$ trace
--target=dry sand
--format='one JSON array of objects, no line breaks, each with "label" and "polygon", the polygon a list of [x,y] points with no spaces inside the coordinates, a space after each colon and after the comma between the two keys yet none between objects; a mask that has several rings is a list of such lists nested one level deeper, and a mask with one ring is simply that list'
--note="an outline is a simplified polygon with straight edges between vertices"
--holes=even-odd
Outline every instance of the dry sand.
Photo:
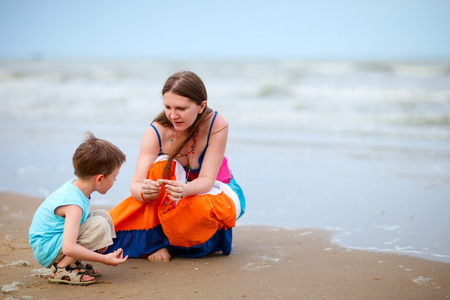
[{"label": "dry sand", "polygon": [[35,260],[28,242],[28,230],[33,214],[43,199],[39,199],[1,191],[0,222],[0,297],[8,299],[70,299],[74,298],[117,299],[391,299],[446,299],[450,297],[450,264],[401,255],[345,249],[330,242],[333,232],[309,228],[289,230],[279,228],[254,226],[238,227],[234,229],[233,252],[228,256],[217,254],[199,259],[174,258],[168,263],[151,263],[144,259],[129,259],[124,264],[114,267],[96,264],[103,274],[93,286],[73,286],[47,283],[48,270],[41,267]]}]

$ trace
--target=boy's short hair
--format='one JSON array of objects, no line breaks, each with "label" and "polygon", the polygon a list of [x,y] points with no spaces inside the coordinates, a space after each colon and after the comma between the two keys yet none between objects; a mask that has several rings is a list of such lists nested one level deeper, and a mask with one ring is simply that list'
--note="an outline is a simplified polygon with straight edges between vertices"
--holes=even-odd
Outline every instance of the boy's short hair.
[{"label": "boy's short hair", "polygon": [[86,132],[87,139],[77,148],[73,156],[74,174],[80,178],[85,178],[101,174],[107,176],[113,172],[116,168],[121,166],[126,160],[125,154],[117,147],[110,142],[105,140],[96,138],[92,132]]}]

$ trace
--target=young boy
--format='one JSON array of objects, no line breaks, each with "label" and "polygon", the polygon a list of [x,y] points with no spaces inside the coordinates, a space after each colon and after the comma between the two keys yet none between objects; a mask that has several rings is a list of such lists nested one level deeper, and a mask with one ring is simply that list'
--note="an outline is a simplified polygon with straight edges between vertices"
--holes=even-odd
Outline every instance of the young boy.
[{"label": "young boy", "polygon": [[83,285],[95,284],[95,277],[101,274],[89,264],[83,264],[80,260],[93,261],[115,266],[126,261],[129,256],[123,257],[123,250],[119,249],[106,255],[101,254],[113,243],[112,239],[116,237],[112,219],[106,211],[97,210],[90,213],[90,195],[95,191],[104,194],[112,187],[122,165],[126,158],[122,151],[108,141],[96,138],[91,132],[87,132],[87,138],[77,149],[73,156],[73,164],[76,177],[63,185],[49,196],[40,206],[35,213],[29,232],[29,241],[36,259],[42,266],[51,268],[50,282]]}]

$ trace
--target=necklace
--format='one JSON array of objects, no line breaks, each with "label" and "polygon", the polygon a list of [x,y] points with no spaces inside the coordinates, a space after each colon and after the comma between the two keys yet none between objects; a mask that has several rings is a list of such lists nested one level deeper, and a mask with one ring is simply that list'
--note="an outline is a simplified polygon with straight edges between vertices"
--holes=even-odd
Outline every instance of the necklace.
[{"label": "necklace", "polygon": [[[180,151],[180,156],[188,157],[189,163],[187,168],[184,168],[188,170],[187,171],[186,179],[188,179],[191,171],[192,167],[194,152],[195,147],[199,131],[197,131],[194,135],[193,140],[193,144],[191,145],[191,149],[189,150],[184,154],[183,155]],[[172,129],[171,137],[170,142],[170,148],[172,148],[172,144],[174,140],[174,130]],[[187,156],[190,154],[190,157]],[[175,137],[176,139],[176,134]]]}]

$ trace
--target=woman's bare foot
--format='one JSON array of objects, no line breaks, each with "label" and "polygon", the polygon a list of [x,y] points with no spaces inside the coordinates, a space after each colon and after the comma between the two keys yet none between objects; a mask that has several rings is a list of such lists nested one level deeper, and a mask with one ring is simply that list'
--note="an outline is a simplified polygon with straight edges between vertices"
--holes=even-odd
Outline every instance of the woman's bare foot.
[{"label": "woman's bare foot", "polygon": [[169,262],[171,257],[168,250],[166,248],[162,248],[149,255],[147,259],[152,262]]}]

